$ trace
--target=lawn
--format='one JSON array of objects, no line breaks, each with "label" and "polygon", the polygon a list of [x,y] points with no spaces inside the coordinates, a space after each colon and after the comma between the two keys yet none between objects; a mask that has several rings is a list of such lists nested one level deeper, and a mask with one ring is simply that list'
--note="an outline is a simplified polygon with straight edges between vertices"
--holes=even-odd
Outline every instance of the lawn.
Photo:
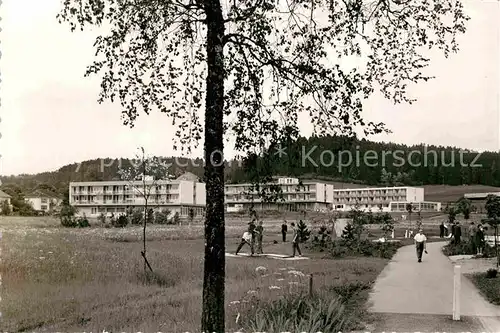
[{"label": "lawn", "polygon": [[482,273],[471,274],[467,275],[467,276],[475,285],[487,300],[491,303],[496,305],[500,305],[500,277],[498,276],[492,278],[488,278],[486,272]]},{"label": "lawn", "polygon": [[[58,221],[43,217],[33,218],[10,218],[0,218],[0,228],[2,232],[2,303],[3,331],[143,331],[196,332],[200,327],[203,256],[203,226],[152,226],[148,228],[148,258],[155,272],[156,280],[144,277],[141,256],[141,228],[108,229],[97,227],[85,229],[63,229],[58,226]],[[314,291],[326,300],[341,296],[353,320],[350,329],[362,329],[365,316],[363,309],[371,285],[387,263],[386,259],[366,258],[326,259],[323,253],[310,253],[304,248],[305,255],[310,256],[310,260],[285,261],[261,258],[226,258],[226,305],[227,331],[240,330],[240,325],[251,304],[250,296],[265,302],[270,302],[284,295],[300,295],[308,290],[307,274],[313,274]],[[291,252],[291,244],[273,243],[280,239],[279,224],[265,224],[266,234],[264,252],[286,254]],[[227,232],[227,251],[235,251],[244,226],[228,223]],[[266,267],[264,274],[255,271],[258,266]]]}]

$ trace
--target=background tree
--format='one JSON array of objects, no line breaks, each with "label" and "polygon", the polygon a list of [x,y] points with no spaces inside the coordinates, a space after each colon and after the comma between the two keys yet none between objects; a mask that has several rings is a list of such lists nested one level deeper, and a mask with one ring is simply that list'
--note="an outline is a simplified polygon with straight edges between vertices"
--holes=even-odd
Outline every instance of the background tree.
[{"label": "background tree", "polygon": [[470,214],[472,210],[472,205],[470,200],[464,197],[461,197],[457,202],[457,207],[459,212],[463,214],[465,220],[467,220],[470,218]]},{"label": "background tree", "polygon": [[144,148],[140,147],[140,152],[137,156],[136,161],[129,167],[118,170],[122,180],[126,180],[131,188],[134,195],[139,194],[144,201],[143,210],[143,251],[140,252],[144,260],[144,271],[146,272],[148,267],[152,273],[153,269],[147,259],[146,252],[146,226],[148,222],[151,223],[154,217],[153,209],[148,205],[153,191],[157,188],[159,179],[160,180],[168,179],[168,169],[169,165],[157,157],[146,156]]},{"label": "background tree", "polygon": [[391,172],[387,172],[385,168],[382,168],[381,172],[380,181],[382,185],[387,186],[391,186],[393,183],[393,177]]},{"label": "background tree", "polygon": [[352,228],[357,241],[359,242],[361,239],[362,234],[365,229],[366,220],[366,216],[364,212],[360,209],[359,204],[356,203],[352,210],[348,213],[348,217],[353,220],[352,221]]},{"label": "background tree", "polygon": [[413,209],[413,205],[412,203],[408,203],[407,205],[406,203],[406,211],[407,211],[409,216],[409,220],[410,230],[412,229],[412,217]]},{"label": "background tree", "polygon": [[308,241],[310,237],[310,231],[307,226],[305,222],[303,220],[299,220],[297,226],[299,238],[300,243],[304,243]]},{"label": "background tree", "polygon": [[386,239],[388,239],[390,234],[391,234],[394,229],[394,220],[390,214],[388,213],[386,213],[382,215],[382,220],[381,229],[383,232],[385,240]]},{"label": "background tree", "polygon": [[[364,121],[362,101],[379,88],[383,95],[397,103],[414,101],[407,93],[408,84],[430,79],[421,72],[430,62],[422,53],[425,47],[442,49],[445,55],[457,50],[456,35],[465,31],[465,17],[460,0],[444,0],[434,3],[426,0],[404,1],[395,0],[353,1],[287,1],[259,0],[255,3],[241,0],[223,4],[220,0],[72,0],[66,0],[59,20],[69,22],[72,30],[89,25],[107,26],[110,30],[108,35],[98,37],[95,44],[97,60],[88,68],[87,75],[103,71],[100,100],[119,100],[123,108],[124,123],[132,127],[139,113],[159,110],[174,118],[179,126],[178,143],[189,147],[200,139],[204,128],[205,140],[205,177],[207,196],[205,231],[206,236],[202,320],[202,332],[224,332],[225,229],[224,224],[224,134],[235,134],[235,150],[244,152],[281,133],[282,128],[298,129],[298,115],[302,112],[308,115],[316,133],[354,133],[359,128],[367,135],[384,131],[384,124]],[[198,111],[205,106],[204,126],[200,125]],[[362,58],[364,66],[355,61],[350,69],[346,60]]]},{"label": "background tree", "polygon": [[194,219],[195,213],[193,208],[190,208],[189,211],[189,221],[190,225],[192,224]]},{"label": "background tree", "polygon": [[450,225],[454,223],[456,219],[457,212],[457,208],[452,206],[448,208],[448,221]]}]

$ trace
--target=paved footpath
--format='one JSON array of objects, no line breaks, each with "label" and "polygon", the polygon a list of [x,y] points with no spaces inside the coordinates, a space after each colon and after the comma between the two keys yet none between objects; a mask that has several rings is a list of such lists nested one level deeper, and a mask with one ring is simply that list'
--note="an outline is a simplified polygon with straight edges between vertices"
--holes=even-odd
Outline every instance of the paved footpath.
[{"label": "paved footpath", "polygon": [[378,320],[373,331],[435,331],[447,331],[500,332],[500,307],[492,305],[485,300],[474,285],[467,278],[462,276],[461,283],[461,321],[452,321],[453,297],[453,263],[442,253],[441,248],[447,243],[441,242],[427,243],[428,256],[424,253],[422,264],[417,262],[415,247],[411,245],[400,248],[397,253],[378,278],[370,295],[370,310]]}]

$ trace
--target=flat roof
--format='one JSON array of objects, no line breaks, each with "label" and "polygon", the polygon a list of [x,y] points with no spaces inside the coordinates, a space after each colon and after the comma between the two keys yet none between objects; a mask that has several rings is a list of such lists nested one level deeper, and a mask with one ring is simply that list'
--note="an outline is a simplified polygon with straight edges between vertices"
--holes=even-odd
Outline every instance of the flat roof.
[{"label": "flat roof", "polygon": [[489,195],[500,196],[500,192],[485,192],[483,193],[468,193],[464,194],[464,197],[468,199],[486,199]]},{"label": "flat roof", "polygon": [[395,189],[400,189],[415,188],[419,188],[423,189],[423,187],[405,186],[396,186],[392,187],[388,186],[390,187],[372,187],[354,188],[350,188],[334,189],[334,191],[339,191],[337,192],[344,191],[363,191],[376,190]]}]

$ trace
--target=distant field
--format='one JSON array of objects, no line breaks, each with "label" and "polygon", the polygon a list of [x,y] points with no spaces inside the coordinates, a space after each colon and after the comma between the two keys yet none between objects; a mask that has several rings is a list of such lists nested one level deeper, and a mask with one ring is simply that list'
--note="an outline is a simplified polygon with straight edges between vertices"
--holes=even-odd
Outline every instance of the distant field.
[{"label": "distant field", "polygon": [[425,193],[425,200],[431,201],[450,202],[456,201],[466,193],[471,193],[500,192],[500,188],[496,187],[481,185],[464,185],[460,186],[440,185],[424,185]]}]

